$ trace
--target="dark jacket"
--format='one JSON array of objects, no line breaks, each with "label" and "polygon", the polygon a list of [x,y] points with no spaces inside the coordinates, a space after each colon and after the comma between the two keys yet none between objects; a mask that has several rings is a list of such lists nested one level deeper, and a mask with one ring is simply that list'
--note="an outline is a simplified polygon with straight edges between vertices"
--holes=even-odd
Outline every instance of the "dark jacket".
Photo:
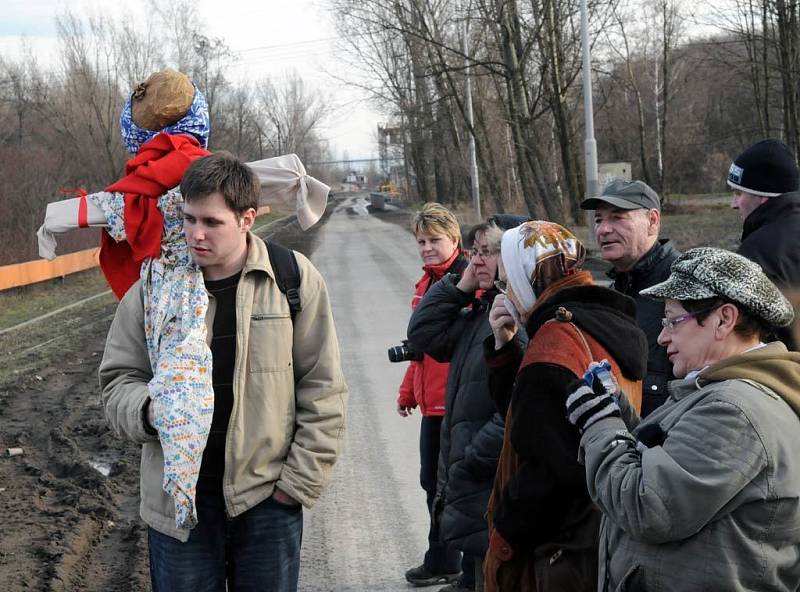
[{"label": "dark jacket", "polygon": [[[782,290],[800,288],[800,192],[793,192],[770,198],[766,202],[754,210],[744,221],[742,237],[738,253],[759,264],[767,276]],[[776,330],[777,335],[790,350],[796,350],[797,346],[789,329]]]},{"label": "dark jacket", "polygon": [[[646,338],[634,320],[635,304],[630,298],[612,290],[592,285],[577,285],[559,290],[542,302],[529,319],[525,329],[532,339],[524,353],[513,341],[495,352],[491,338],[484,343],[493,388],[506,389],[510,378],[519,364],[509,406],[505,390],[493,393],[502,409],[507,407],[506,434],[489,509],[492,530],[490,548],[486,558],[486,590],[490,592],[523,591],[542,589],[563,589],[567,580],[573,590],[596,590],[597,572],[596,559],[600,515],[591,501],[586,486],[584,469],[578,462],[579,434],[566,418],[565,402],[571,386],[592,360],[608,359],[620,384],[634,391],[645,374]],[[571,313],[571,322],[564,320],[570,315],[556,315],[561,307]]]},{"label": "dark jacket", "polygon": [[[549,363],[538,362],[525,365],[519,346],[512,342],[496,352],[488,339],[485,350],[493,376],[493,389],[507,383],[508,371],[522,365],[515,379],[511,399],[513,421],[509,426],[511,443],[520,461],[516,473],[506,485],[494,509],[494,525],[512,547],[530,548],[554,539],[565,526],[585,515],[591,503],[586,487],[583,467],[576,462],[580,436],[566,419],[565,404],[568,386],[579,377],[555,358]],[[533,347],[542,326],[555,317],[558,307],[564,307],[573,314],[572,322],[606,349],[624,377],[632,381],[641,380],[645,375],[645,336],[633,320],[634,303],[625,296],[600,286],[579,286],[564,289],[556,293],[533,313],[526,326]],[[503,408],[504,392],[493,393]]]},{"label": "dark jacket", "polygon": [[644,255],[630,271],[625,272],[609,271],[608,275],[613,281],[612,288],[635,299],[637,308],[637,323],[647,336],[648,350],[647,375],[643,384],[642,417],[645,417],[664,402],[667,396],[666,386],[668,381],[673,379],[672,368],[667,357],[666,349],[657,343],[658,336],[662,329],[661,320],[664,315],[664,303],[640,296],[639,292],[669,278],[671,265],[681,254],[668,239],[660,239],[648,253]]},{"label": "dark jacket", "polygon": [[450,363],[445,398],[445,413],[442,425],[437,492],[439,507],[438,519],[442,538],[466,554],[483,557],[488,547],[488,534],[485,513],[503,440],[503,420],[496,412],[488,387],[488,370],[484,360],[482,343],[492,332],[488,322],[488,310],[496,294],[494,290],[484,293],[480,301],[456,288],[457,276],[448,275],[431,287],[412,315],[408,329],[409,343],[439,361]]}]

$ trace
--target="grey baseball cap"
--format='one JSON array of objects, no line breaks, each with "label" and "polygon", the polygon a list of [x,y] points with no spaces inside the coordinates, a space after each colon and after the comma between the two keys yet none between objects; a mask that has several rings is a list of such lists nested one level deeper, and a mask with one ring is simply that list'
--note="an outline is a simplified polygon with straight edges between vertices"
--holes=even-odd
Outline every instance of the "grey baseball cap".
[{"label": "grey baseball cap", "polygon": [[583,210],[595,210],[602,203],[607,203],[618,208],[630,210],[643,208],[660,210],[660,199],[657,193],[643,181],[625,181],[621,179],[615,179],[605,186],[601,195],[584,199],[580,206]]},{"label": "grey baseball cap", "polygon": [[668,280],[642,290],[640,294],[656,300],[672,299],[682,301],[720,297],[740,305],[751,314],[772,326],[782,327],[790,324],[794,316],[793,308],[779,290],[767,277],[758,264],[740,255],[723,249],[708,247],[699,247],[687,251],[673,262]]}]

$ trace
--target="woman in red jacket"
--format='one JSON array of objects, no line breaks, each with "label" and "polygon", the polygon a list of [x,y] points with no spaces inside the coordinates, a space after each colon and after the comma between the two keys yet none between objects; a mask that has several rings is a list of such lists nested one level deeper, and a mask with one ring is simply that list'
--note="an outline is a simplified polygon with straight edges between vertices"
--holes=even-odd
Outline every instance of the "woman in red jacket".
[{"label": "woman in red jacket", "polygon": [[[425,354],[420,361],[411,361],[399,390],[396,410],[403,418],[411,415],[412,409],[418,406],[422,415],[420,437],[420,483],[426,493],[428,509],[432,517],[437,480],[437,471],[440,443],[440,428],[444,412],[444,398],[449,365],[437,362]],[[417,283],[412,303],[412,310],[416,307],[430,286],[447,273],[461,273],[468,263],[461,251],[461,238],[460,227],[453,213],[438,203],[428,203],[413,216],[411,225],[423,264],[423,275]],[[429,545],[422,564],[407,571],[405,576],[410,583],[420,586],[454,582],[458,577],[460,570],[460,552],[441,543],[432,518],[428,539]]]}]

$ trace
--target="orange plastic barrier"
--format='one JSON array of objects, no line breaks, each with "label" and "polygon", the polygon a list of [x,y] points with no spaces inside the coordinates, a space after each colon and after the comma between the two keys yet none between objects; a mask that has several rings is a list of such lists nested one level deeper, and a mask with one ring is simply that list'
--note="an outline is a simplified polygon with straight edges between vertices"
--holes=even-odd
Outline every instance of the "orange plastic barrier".
[{"label": "orange plastic barrier", "polygon": [[[64,276],[91,268],[99,265],[98,258],[99,248],[93,248],[56,257],[52,262],[43,259],[23,263],[0,266],[0,291],[16,287],[23,286]],[[257,217],[271,212],[271,207],[267,205],[258,208]]]},{"label": "orange plastic barrier", "polygon": [[18,264],[0,266],[0,291],[7,289],[31,284],[67,275],[94,267],[98,265],[98,257],[99,247],[85,250],[59,256],[50,262],[44,259]]}]

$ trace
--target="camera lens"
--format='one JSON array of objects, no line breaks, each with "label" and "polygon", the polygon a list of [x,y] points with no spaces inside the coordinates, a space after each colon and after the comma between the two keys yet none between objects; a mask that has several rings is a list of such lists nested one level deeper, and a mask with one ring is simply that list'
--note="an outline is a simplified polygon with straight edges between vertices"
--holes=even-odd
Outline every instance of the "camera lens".
[{"label": "camera lens", "polygon": [[388,357],[391,362],[395,363],[404,361],[406,359],[405,354],[405,347],[401,345],[399,346],[393,346],[388,349]]}]

